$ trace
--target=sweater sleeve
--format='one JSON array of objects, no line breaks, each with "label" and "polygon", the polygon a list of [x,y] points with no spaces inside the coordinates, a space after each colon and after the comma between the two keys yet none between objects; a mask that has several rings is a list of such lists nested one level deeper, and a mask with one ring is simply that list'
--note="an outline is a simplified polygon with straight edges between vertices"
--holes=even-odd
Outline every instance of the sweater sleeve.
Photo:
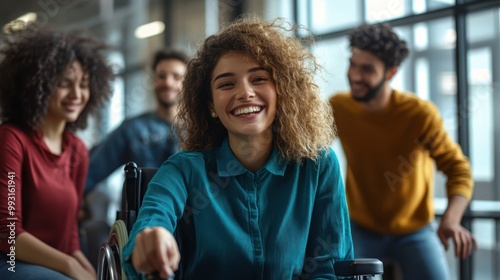
[{"label": "sweater sleeve", "polygon": [[435,161],[437,169],[445,174],[447,178],[446,187],[448,197],[455,195],[459,195],[464,196],[467,200],[471,200],[473,189],[473,182],[469,160],[463,153],[460,146],[451,139],[445,129],[437,108],[433,105],[429,104],[424,125],[424,133],[420,145],[424,147],[429,151],[430,155]]},{"label": "sweater sleeve", "polygon": [[88,175],[85,188],[85,193],[90,192],[99,183],[106,178],[120,166],[127,163],[126,159],[129,153],[127,150],[128,144],[128,137],[126,129],[129,122],[125,121],[115,130],[108,135],[102,142],[90,151]]},{"label": "sweater sleeve", "polygon": [[0,127],[0,202],[0,251],[9,253],[10,246],[14,245],[15,237],[24,232],[23,226],[22,203],[22,181],[23,149],[22,140],[9,129]]}]

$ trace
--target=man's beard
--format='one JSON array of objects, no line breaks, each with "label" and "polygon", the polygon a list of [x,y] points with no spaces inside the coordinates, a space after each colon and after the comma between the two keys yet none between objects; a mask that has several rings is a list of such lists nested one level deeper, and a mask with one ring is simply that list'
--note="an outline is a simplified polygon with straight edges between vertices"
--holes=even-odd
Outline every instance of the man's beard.
[{"label": "man's beard", "polygon": [[166,109],[169,109],[173,107],[176,103],[175,99],[174,101],[163,101],[159,99],[158,98],[158,102],[160,106]]},{"label": "man's beard", "polygon": [[368,89],[367,93],[363,96],[359,97],[352,95],[352,98],[357,101],[363,103],[367,103],[377,97],[383,87],[385,83],[386,77],[385,73],[381,80],[376,86],[372,87],[366,86],[369,88]]},{"label": "man's beard", "polygon": [[177,104],[178,95],[174,98],[166,98],[170,100],[164,100],[164,98],[160,97],[163,94],[162,91],[172,91],[172,89],[168,87],[164,87],[164,88],[157,89],[160,93],[157,92],[156,94],[156,98],[158,102],[159,106],[160,106],[165,109],[169,109],[173,107],[173,106]]}]

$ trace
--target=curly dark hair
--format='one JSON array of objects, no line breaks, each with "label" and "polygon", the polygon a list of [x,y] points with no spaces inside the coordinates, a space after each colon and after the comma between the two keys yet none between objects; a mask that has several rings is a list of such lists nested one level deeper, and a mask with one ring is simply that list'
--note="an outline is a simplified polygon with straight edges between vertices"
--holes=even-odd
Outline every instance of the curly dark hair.
[{"label": "curly dark hair", "polygon": [[213,71],[220,57],[230,51],[241,52],[253,58],[260,65],[269,71],[275,84],[277,96],[277,114],[273,124],[274,144],[285,159],[299,162],[305,158],[316,159],[319,151],[330,146],[335,136],[335,126],[330,106],[321,99],[319,87],[314,83],[314,74],[319,68],[315,58],[302,44],[299,39],[284,34],[291,34],[299,28],[281,19],[270,21],[264,21],[252,16],[245,16],[230,24],[217,34],[206,38],[196,55],[189,63],[183,87],[183,92],[180,96],[178,120],[178,134],[181,140],[181,147],[187,150],[206,151],[220,145],[228,133],[222,123],[210,116],[210,106],[212,99],[210,80]]},{"label": "curly dark hair", "polygon": [[102,53],[107,47],[104,43],[81,31],[72,31],[64,32],[47,29],[34,31],[28,27],[24,31],[4,38],[4,46],[1,50],[4,59],[0,62],[0,111],[0,123],[12,123],[22,127],[33,129],[39,125],[47,113],[49,100],[54,88],[62,76],[67,66],[76,60],[80,63],[84,71],[89,74],[89,88],[90,94],[88,102],[84,109],[75,122],[65,124],[67,130],[73,130],[86,128],[89,114],[94,113],[111,95],[113,72]]},{"label": "curly dark hair", "polygon": [[182,62],[187,65],[191,59],[189,55],[188,55],[184,52],[180,50],[172,49],[168,48],[166,49],[162,49],[157,51],[154,56],[153,61],[151,66],[153,71],[155,70],[158,63],[164,60],[168,60],[173,59],[178,60]]},{"label": "curly dark hair", "polygon": [[409,52],[406,41],[400,39],[389,24],[385,23],[379,23],[375,24],[364,24],[353,30],[348,35],[351,49],[356,48],[367,51],[372,53],[384,62],[386,68],[400,65],[404,59],[408,56]]}]

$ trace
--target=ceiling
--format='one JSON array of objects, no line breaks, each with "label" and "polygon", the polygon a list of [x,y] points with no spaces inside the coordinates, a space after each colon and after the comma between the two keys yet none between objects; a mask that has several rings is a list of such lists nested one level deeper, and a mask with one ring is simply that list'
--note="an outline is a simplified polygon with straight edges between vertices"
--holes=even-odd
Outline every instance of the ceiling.
[{"label": "ceiling", "polygon": [[18,0],[14,1],[0,1],[0,23],[2,27],[7,23],[29,12],[35,12],[37,15],[37,23],[40,27],[47,26],[58,28],[64,28],[92,18],[98,17],[100,13],[100,1],[69,0],[43,0],[39,1]]},{"label": "ceiling", "polygon": [[[17,0],[13,1],[0,1],[0,29],[6,24],[29,12],[35,12],[37,15],[37,25],[40,27],[49,27],[59,29],[84,28],[91,30],[95,33],[103,32],[99,28],[106,22],[108,26],[119,25],[133,14],[134,10],[131,4],[131,0],[33,0]],[[115,23],[110,25],[110,22]]]}]

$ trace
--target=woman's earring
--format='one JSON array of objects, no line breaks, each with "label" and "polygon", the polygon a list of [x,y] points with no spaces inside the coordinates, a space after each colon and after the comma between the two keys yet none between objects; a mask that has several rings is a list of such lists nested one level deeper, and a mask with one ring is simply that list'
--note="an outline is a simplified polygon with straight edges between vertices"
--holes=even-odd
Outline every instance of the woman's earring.
[{"label": "woman's earring", "polygon": [[212,118],[217,118],[217,115],[215,111],[213,110],[212,109],[210,113]]}]

